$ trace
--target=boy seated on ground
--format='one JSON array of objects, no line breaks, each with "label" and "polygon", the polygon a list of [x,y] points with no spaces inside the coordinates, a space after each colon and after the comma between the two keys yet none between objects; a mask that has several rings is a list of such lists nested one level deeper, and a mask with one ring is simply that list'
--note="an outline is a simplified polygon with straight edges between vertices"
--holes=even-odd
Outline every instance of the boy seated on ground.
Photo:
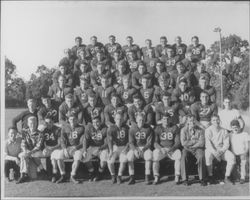
[{"label": "boy seated on ground", "polygon": [[246,132],[241,131],[241,127],[239,121],[237,120],[232,120],[231,123],[231,127],[232,131],[230,134],[230,138],[231,150],[234,155],[240,157],[240,176],[241,174],[240,182],[242,185],[245,181],[246,175],[246,170],[247,154],[249,149],[248,144],[249,140],[248,133]]},{"label": "boy seated on ground", "polygon": [[17,137],[17,131],[15,128],[11,127],[8,130],[8,138],[5,143],[5,150],[4,155],[5,165],[5,176],[6,180],[11,181],[9,177],[10,169],[13,169],[15,177],[16,178],[17,178],[19,174],[19,170],[20,160],[18,157],[18,155],[21,151],[21,138],[19,137]]}]

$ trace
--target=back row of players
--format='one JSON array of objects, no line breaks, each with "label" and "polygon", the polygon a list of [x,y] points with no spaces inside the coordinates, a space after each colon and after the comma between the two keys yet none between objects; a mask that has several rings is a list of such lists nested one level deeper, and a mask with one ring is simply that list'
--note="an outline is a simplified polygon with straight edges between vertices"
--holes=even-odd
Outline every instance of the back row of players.
[{"label": "back row of players", "polygon": [[[53,73],[53,83],[49,89],[48,95],[42,97],[42,105],[38,110],[34,99],[28,100],[29,110],[22,113],[13,119],[13,126],[11,130],[16,129],[18,121],[22,121],[22,151],[19,155],[21,162],[21,176],[18,182],[24,182],[27,178],[27,158],[31,158],[39,162],[39,157],[52,155],[53,173],[52,181],[60,183],[65,180],[65,169],[63,160],[70,157],[74,158],[71,175],[71,180],[75,183],[79,182],[76,178],[76,172],[80,161],[85,161],[90,173],[90,179],[99,179],[107,162],[112,178],[112,182],[116,181],[114,162],[119,156],[120,164],[117,180],[121,184],[121,176],[127,161],[129,164],[130,184],[134,183],[134,168],[133,161],[137,158],[145,158],[146,182],[150,183],[149,177],[152,160],[154,160],[153,170],[155,178],[154,183],[159,183],[159,161],[164,157],[168,156],[175,161],[175,167],[176,183],[180,182],[180,169],[182,169],[182,180],[188,185],[185,166],[185,160],[180,164],[181,155],[185,157],[189,153],[195,155],[199,163],[199,173],[201,184],[205,186],[204,153],[204,129],[211,129],[210,138],[214,144],[209,145],[206,162],[210,179],[212,181],[211,161],[213,157],[225,159],[228,163],[226,174],[226,180],[230,174],[235,161],[234,155],[229,151],[229,140],[226,130],[231,130],[231,120],[238,119],[232,123],[241,131],[245,123],[235,110],[228,116],[228,111],[223,114],[222,129],[219,124],[218,109],[216,103],[216,89],[210,85],[210,75],[205,69],[205,65],[202,60],[205,59],[205,46],[199,43],[198,37],[194,36],[189,47],[181,43],[181,38],[176,36],[176,44],[168,46],[166,37],[160,37],[161,44],[153,49],[151,40],[146,40],[146,47],[140,48],[134,44],[131,36],[127,37],[128,44],[122,47],[116,42],[114,36],[109,37],[110,43],[103,46],[94,35],[91,39],[92,44],[86,46],[82,44],[82,38],[76,37],[76,46],[64,52],[68,55],[59,62],[59,69]],[[100,156],[100,167],[96,172],[90,161],[93,156]],[[185,126],[187,117],[190,128]],[[214,127],[210,128],[211,120],[214,121]],[[57,179],[58,166],[61,176]],[[61,128],[52,126],[56,122]],[[182,144],[184,148],[182,154],[180,150]],[[218,133],[217,137],[212,135]]]}]

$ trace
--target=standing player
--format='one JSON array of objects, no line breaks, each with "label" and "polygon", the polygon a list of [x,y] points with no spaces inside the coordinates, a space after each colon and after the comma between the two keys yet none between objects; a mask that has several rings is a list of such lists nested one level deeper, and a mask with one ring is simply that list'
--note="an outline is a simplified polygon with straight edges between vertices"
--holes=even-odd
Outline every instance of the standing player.
[{"label": "standing player", "polygon": [[[115,113],[114,118],[115,124],[109,127],[108,131],[107,129],[108,141],[109,153],[108,166],[110,173],[112,177],[112,181],[113,185],[117,180],[118,185],[122,183],[122,177],[127,161],[127,157],[126,155],[129,149],[128,136],[129,138],[129,127],[123,123],[123,114],[119,112]],[[118,172],[118,176],[116,178],[115,171],[115,162],[118,157],[120,163]]]},{"label": "standing player", "polygon": [[146,39],[145,42],[146,46],[141,48],[142,55],[143,57],[143,61],[147,60],[145,59],[148,58],[149,54],[148,52],[150,48],[151,52],[152,50],[154,55],[154,51],[155,51],[153,47],[152,48],[152,43],[151,39]]},{"label": "standing player", "polygon": [[197,62],[201,60],[204,60],[205,58],[205,47],[204,45],[199,43],[199,38],[197,36],[193,36],[191,39],[192,43],[188,48],[187,51],[193,52],[192,53],[192,60],[193,62]]},{"label": "standing player", "polygon": [[72,53],[71,49],[66,49],[64,50],[65,56],[65,57],[60,60],[58,66],[61,66],[62,65],[66,67],[66,71],[69,72],[73,73],[74,64],[76,59],[78,58],[76,57],[72,54]]},{"label": "standing player", "polygon": [[145,176],[146,184],[150,184],[150,179],[152,160],[153,155],[152,154],[152,149],[151,151],[153,138],[154,133],[152,129],[149,125],[145,124],[145,115],[142,113],[138,113],[136,116],[136,124],[131,126],[130,130],[129,131],[129,141],[130,149],[127,155],[129,170],[130,179],[128,184],[134,184],[135,182],[134,173],[134,162],[136,159],[143,158],[145,161]]},{"label": "standing player", "polygon": [[214,103],[209,103],[209,96],[207,92],[203,91],[200,95],[200,102],[196,102],[193,104],[192,104],[190,109],[192,114],[194,115],[196,119],[199,123],[201,127],[201,128],[205,129],[209,127],[210,125],[211,118],[213,115],[218,113],[218,109],[216,104]]},{"label": "standing player", "polygon": [[121,84],[122,86],[122,78],[125,76],[130,76],[131,73],[126,62],[126,61],[123,60],[119,62],[117,68],[112,74],[112,85],[116,88],[120,86]]},{"label": "standing player", "polygon": [[153,184],[158,184],[159,182],[159,178],[160,160],[161,160],[166,157],[169,157],[170,159],[175,161],[174,167],[175,169],[175,180],[176,184],[180,184],[181,156],[181,151],[179,150],[180,146],[180,137],[179,130],[177,126],[171,123],[170,118],[171,116],[167,113],[165,113],[162,117],[162,124],[158,126],[155,130],[155,140],[154,145],[155,149],[153,152],[153,171],[154,177],[155,179]]},{"label": "standing player", "polygon": [[132,75],[132,86],[136,89],[138,90],[142,88],[141,79],[142,81],[142,76],[146,74],[147,74],[146,67],[144,64],[145,63],[140,63],[138,67],[138,71],[133,72]]},{"label": "standing player", "polygon": [[[83,154],[82,152],[83,158],[83,162],[85,162],[89,172],[90,176],[90,181],[95,180],[93,181],[97,181],[101,179],[102,174],[104,170],[107,165],[108,155],[108,153],[107,146],[108,148],[106,136],[107,138],[107,128],[102,124],[101,123],[100,118],[101,117],[97,116],[92,120],[92,125],[90,122],[86,128],[86,130],[83,142]],[[95,169],[91,160],[91,159],[97,156],[100,160],[100,164],[97,172]]]},{"label": "standing player", "polygon": [[185,57],[186,49],[187,49],[187,45],[182,43],[182,40],[180,36],[177,36],[175,39],[175,44],[171,47],[173,48],[178,61],[182,61]]},{"label": "standing player", "polygon": [[165,58],[161,57],[160,60],[165,63],[166,71],[167,72],[171,75],[171,74],[176,73],[176,62],[178,61],[176,55],[175,57],[174,50],[170,47],[168,48],[167,49],[167,56]]},{"label": "standing player", "polygon": [[224,182],[222,180],[221,184],[227,183],[231,181],[229,177],[234,166],[235,162],[235,157],[231,151],[229,149],[230,142],[229,140],[229,136],[228,131],[220,127],[220,119],[218,115],[213,115],[211,118],[211,126],[206,129],[205,131],[206,151],[205,149],[206,164],[209,178],[209,182],[212,183],[214,182],[213,173],[213,168],[212,166],[213,160],[215,157],[218,161],[225,160],[227,163]]},{"label": "standing player", "polygon": [[153,101],[154,93],[154,89],[151,85],[150,83],[152,79],[152,77],[148,74],[146,74],[142,76],[141,80],[142,88],[140,89],[140,93],[143,98],[144,101],[146,106],[151,106],[151,105]]},{"label": "standing player", "polygon": [[56,183],[60,183],[65,182],[66,176],[64,159],[68,159],[73,157],[74,160],[72,166],[71,175],[70,179],[73,183],[78,184],[79,182],[76,178],[76,173],[82,158],[82,151],[80,150],[82,147],[82,143],[84,135],[84,128],[78,124],[77,119],[77,117],[73,114],[72,113],[69,117],[69,123],[62,128],[61,133],[61,144],[62,150],[55,150],[51,156],[53,159],[57,160],[57,162],[60,172],[61,176],[56,182]]},{"label": "standing player", "polygon": [[188,115],[186,125],[181,129],[181,133],[180,137],[182,146],[184,147],[182,151],[181,166],[181,174],[184,185],[190,185],[190,183],[188,180],[187,167],[187,163],[189,160],[189,156],[193,156],[197,159],[198,169],[198,173],[200,181],[201,186],[206,186],[205,177],[206,179],[206,173],[205,156],[204,151],[205,141],[204,130],[195,125],[195,117],[192,115]]},{"label": "standing player", "polygon": [[85,52],[86,46],[87,45],[82,44],[82,38],[78,36],[78,37],[75,38],[75,43],[76,45],[72,47],[71,52],[72,50],[72,54],[76,57],[78,57],[78,51],[79,49],[83,49]]},{"label": "standing player", "polygon": [[110,72],[109,71],[105,69],[105,65],[102,63],[97,63],[97,67],[95,71],[91,71],[90,75],[91,83],[94,88],[94,90],[99,86],[101,85],[101,78],[102,76],[106,76],[110,75]]},{"label": "standing player", "polygon": [[155,54],[157,58],[159,58],[163,55],[167,48],[172,47],[168,44],[166,43],[168,42],[166,36],[162,36],[161,38],[160,36],[160,44],[156,46],[155,50]]},{"label": "standing player", "polygon": [[87,56],[91,58],[91,59],[96,56],[97,51],[102,51],[106,56],[106,52],[103,44],[97,41],[97,37],[96,36],[92,36],[90,39],[91,44],[89,44],[86,48]]},{"label": "standing player", "polygon": [[65,71],[67,70],[65,66],[64,65],[60,65],[58,70],[56,70],[53,74],[53,84],[58,84],[58,77],[60,76],[64,76],[65,78],[65,83],[68,87],[72,87],[73,85],[72,86],[73,82],[73,78],[72,71]]},{"label": "standing player", "polygon": [[127,61],[130,61],[130,59],[128,55],[126,54],[131,51],[133,52],[135,56],[135,60],[140,60],[141,58],[141,51],[138,45],[134,44],[133,43],[133,38],[130,36],[128,36],[126,37],[127,45],[124,45],[122,48],[123,53],[127,59]]},{"label": "standing player", "polygon": [[113,57],[114,56],[114,52],[118,52],[120,53],[122,49],[120,44],[118,43],[116,43],[116,39],[114,35],[110,35],[109,38],[109,43],[105,45],[106,52],[108,52],[110,57]]},{"label": "standing player", "polygon": [[206,65],[201,61],[199,61],[196,63],[197,69],[194,73],[195,78],[196,76],[197,82],[195,85],[198,85],[200,77],[202,76],[206,77],[207,81],[208,79],[208,85],[210,82],[211,76],[206,70]]},{"label": "standing player", "polygon": [[245,124],[245,123],[241,115],[240,114],[239,110],[235,109],[232,108],[232,101],[231,97],[227,96],[224,99],[223,103],[224,109],[220,111],[219,111],[218,115],[219,114],[221,121],[221,127],[229,131],[231,131],[231,127],[230,124],[232,120],[237,119],[239,121],[240,125],[241,132],[242,131],[243,131]]}]

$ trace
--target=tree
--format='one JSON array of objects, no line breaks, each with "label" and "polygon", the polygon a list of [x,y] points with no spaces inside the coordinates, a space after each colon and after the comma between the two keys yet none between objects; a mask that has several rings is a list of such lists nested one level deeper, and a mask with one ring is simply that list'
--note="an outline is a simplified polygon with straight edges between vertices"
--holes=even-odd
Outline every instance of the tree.
[{"label": "tree", "polygon": [[43,65],[39,66],[38,65],[36,72],[32,74],[30,79],[26,85],[27,90],[26,91],[26,98],[33,98],[40,99],[41,97],[42,96],[48,93],[49,86],[52,84],[52,76],[55,70],[56,69],[52,68],[50,69]]},{"label": "tree", "polygon": [[12,61],[7,58],[5,58],[5,99],[6,107],[17,107],[24,106],[25,104],[25,91],[26,87],[25,86],[25,82],[19,77],[17,77],[16,72],[16,67],[12,62]]},{"label": "tree", "polygon": [[[235,35],[231,35],[227,37],[222,37],[222,63],[223,85],[223,96],[228,95],[234,97],[233,100],[234,104],[238,105],[239,108],[244,110],[248,109],[249,105],[249,44],[246,40],[242,40],[239,36]],[[207,51],[208,56],[207,63],[208,70],[212,76],[211,84],[213,84],[216,88],[218,93],[218,97],[217,101],[218,105],[221,102],[220,97],[221,90],[220,89],[220,71],[219,48],[219,42],[215,42]]]}]

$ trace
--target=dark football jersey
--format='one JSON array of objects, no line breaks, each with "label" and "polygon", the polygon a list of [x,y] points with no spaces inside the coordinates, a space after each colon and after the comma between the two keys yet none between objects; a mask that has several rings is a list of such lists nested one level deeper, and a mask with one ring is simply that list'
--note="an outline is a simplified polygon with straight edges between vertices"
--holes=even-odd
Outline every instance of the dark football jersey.
[{"label": "dark football jersey", "polygon": [[53,147],[57,145],[58,145],[58,139],[60,138],[61,134],[61,129],[59,127],[53,126],[51,129],[45,128],[42,132],[44,136],[44,145],[46,146]]},{"label": "dark football jersey", "polygon": [[61,131],[62,143],[63,148],[64,147],[73,146],[80,148],[82,142],[82,138],[84,134],[84,128],[82,126],[78,125],[77,126],[73,128],[68,124],[64,126],[63,127]]},{"label": "dark football jersey", "polygon": [[200,60],[205,59],[205,46],[203,44],[199,44],[196,46],[195,46],[191,44],[188,48],[187,51],[192,52],[192,61],[197,62]]},{"label": "dark football jersey", "polygon": [[103,105],[105,105],[105,106],[110,104],[111,103],[110,99],[111,101],[111,94],[116,91],[115,90],[113,87],[113,86],[108,87],[106,88],[102,88],[104,87],[100,86],[96,88],[96,92],[102,101]]},{"label": "dark football jersey", "polygon": [[129,132],[129,127],[125,125],[119,128],[118,126],[114,125],[110,127],[107,131],[108,134],[111,139],[110,143],[111,142],[112,142],[111,145],[124,146],[126,146],[128,144]]},{"label": "dark football jersey", "polygon": [[132,99],[133,95],[138,91],[134,88],[130,88],[126,89],[125,90],[123,86],[119,86],[117,89],[117,93],[120,97],[122,100],[124,104],[132,103],[133,101],[133,97]]},{"label": "dark football jersey", "polygon": [[105,127],[100,127],[97,131],[92,124],[89,124],[86,129],[85,138],[87,145],[88,146],[96,146],[100,147],[100,146],[104,145],[106,136],[107,136],[107,128]]},{"label": "dark football jersey", "polygon": [[110,43],[109,43],[105,45],[105,48],[107,52],[108,52],[110,56],[114,56],[113,55],[115,51],[121,52],[122,49],[120,44],[118,43],[114,43],[113,45]]},{"label": "dark football jersey", "polygon": [[170,120],[172,124],[177,124],[179,120],[178,109],[179,111],[179,104],[177,103],[167,107],[166,108],[162,102],[158,104],[155,109],[156,117],[156,121],[158,121],[162,119],[163,115],[165,115],[167,112],[170,116]]},{"label": "dark football jersey", "polygon": [[192,103],[190,110],[191,108],[191,113],[195,116],[198,121],[210,121],[213,114],[217,114],[218,113],[218,109],[216,105],[217,104],[202,105],[201,102],[197,102],[193,104]]},{"label": "dark football jersey", "polygon": [[150,88],[144,89],[142,88],[141,87],[140,92],[146,104],[147,105],[153,102],[154,90],[154,88]]},{"label": "dark football jersey", "polygon": [[172,46],[174,50],[176,57],[177,55],[177,60],[180,61],[184,59],[185,58],[186,48],[187,50],[187,45],[186,45],[182,43],[183,44],[181,44],[177,46],[177,44],[175,44]]}]

